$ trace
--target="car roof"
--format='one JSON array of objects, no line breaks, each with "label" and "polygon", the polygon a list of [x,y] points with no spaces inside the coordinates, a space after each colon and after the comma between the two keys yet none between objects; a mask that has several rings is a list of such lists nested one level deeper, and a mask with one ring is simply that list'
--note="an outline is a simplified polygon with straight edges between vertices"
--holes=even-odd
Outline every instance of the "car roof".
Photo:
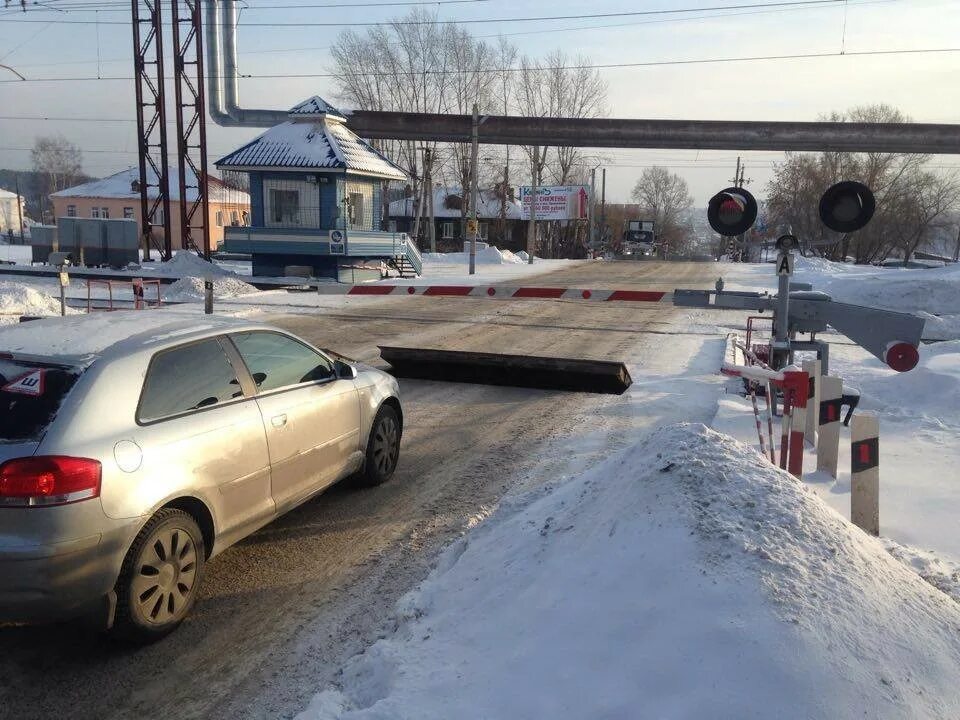
[{"label": "car roof", "polygon": [[180,312],[165,310],[101,312],[37,320],[14,325],[0,326],[0,353],[43,358],[70,365],[88,365],[98,358],[116,352],[124,353],[133,352],[153,346],[177,343],[212,335],[246,329],[265,329],[264,325],[233,317]]}]

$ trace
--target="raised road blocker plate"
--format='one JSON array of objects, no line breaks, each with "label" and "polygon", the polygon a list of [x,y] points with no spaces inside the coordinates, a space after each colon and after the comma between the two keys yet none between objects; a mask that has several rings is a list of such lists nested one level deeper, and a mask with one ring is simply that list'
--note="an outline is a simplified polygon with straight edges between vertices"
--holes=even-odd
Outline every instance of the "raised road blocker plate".
[{"label": "raised road blocker plate", "polygon": [[379,346],[382,358],[391,365],[391,371],[396,377],[418,379],[608,394],[622,394],[631,386],[632,379],[625,365],[621,362],[504,354],[383,346]]}]

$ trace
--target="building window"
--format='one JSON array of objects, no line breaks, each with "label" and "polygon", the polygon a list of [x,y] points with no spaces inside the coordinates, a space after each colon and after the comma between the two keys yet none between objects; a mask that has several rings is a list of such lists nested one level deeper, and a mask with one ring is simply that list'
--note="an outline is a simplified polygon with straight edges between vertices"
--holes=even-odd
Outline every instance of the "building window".
[{"label": "building window", "polygon": [[350,192],[348,198],[348,213],[349,227],[352,229],[365,229],[364,212],[364,197],[362,193],[358,192]]},{"label": "building window", "polygon": [[100,216],[100,208],[96,207],[92,207],[94,208],[91,208],[91,218],[99,218]]},{"label": "building window", "polygon": [[249,224],[249,214],[247,211],[243,211],[242,214],[242,225],[244,226],[248,226]]},{"label": "building window", "polygon": [[479,235],[482,240],[485,241],[488,239],[488,227],[489,223],[481,222],[479,224]]},{"label": "building window", "polygon": [[269,194],[271,211],[270,216],[272,224],[283,226],[300,226],[300,195],[298,191],[292,190],[271,189]]},{"label": "building window", "polygon": [[77,205],[68,205],[66,211],[68,217],[77,217]]},{"label": "building window", "polygon": [[231,226],[239,226],[239,213],[234,209],[231,213]]},{"label": "building window", "polygon": [[224,226],[223,225],[223,212],[219,210],[217,211],[216,212],[216,225],[220,227]]},{"label": "building window", "polygon": [[442,222],[442,238],[447,239],[456,238],[455,229],[455,222]]},{"label": "building window", "polygon": [[[264,210],[267,227],[319,228],[320,208],[320,195],[317,185],[296,179],[267,179],[263,181],[265,205]],[[226,216],[223,222],[228,222]]]},{"label": "building window", "polygon": [[123,207],[123,219],[134,219],[134,211],[132,207]]},{"label": "building window", "polygon": [[101,207],[100,211],[100,215],[101,219],[108,219],[109,217],[109,209],[106,207]]}]

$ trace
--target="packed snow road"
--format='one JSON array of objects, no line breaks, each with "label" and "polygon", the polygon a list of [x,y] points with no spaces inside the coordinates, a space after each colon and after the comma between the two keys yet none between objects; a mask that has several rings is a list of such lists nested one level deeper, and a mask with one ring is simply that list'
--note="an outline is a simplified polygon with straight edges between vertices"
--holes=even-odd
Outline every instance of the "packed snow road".
[{"label": "packed snow road", "polygon": [[[402,297],[353,299],[342,308],[265,317],[319,345],[371,363],[377,359],[376,344],[386,344],[622,360],[628,363],[636,385],[625,397],[401,380],[406,420],[400,466],[394,479],[383,487],[363,492],[340,486],[283,517],[217,558],[208,567],[200,601],[191,618],[174,635],[151,647],[127,650],[75,626],[0,629],[0,718],[62,717],[81,718],[172,717],[185,718],[290,717],[304,708],[316,691],[335,681],[345,661],[394,627],[394,603],[426,575],[441,548],[491,511],[508,488],[520,485],[535,488],[596,463],[647,429],[676,421],[709,421],[715,401],[696,389],[715,369],[724,344],[715,335],[688,333],[689,316],[669,305]],[[713,286],[715,264],[594,262],[574,265],[527,284],[591,288],[664,289]]]}]

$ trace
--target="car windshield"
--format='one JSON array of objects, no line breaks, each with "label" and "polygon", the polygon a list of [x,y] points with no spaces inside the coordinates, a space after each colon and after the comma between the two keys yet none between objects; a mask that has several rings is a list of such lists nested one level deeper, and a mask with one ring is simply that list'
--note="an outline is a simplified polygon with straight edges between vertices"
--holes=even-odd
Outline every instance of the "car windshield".
[{"label": "car windshield", "polygon": [[41,436],[53,420],[63,400],[75,383],[81,372],[79,368],[50,363],[0,358],[0,442],[31,440]]}]

